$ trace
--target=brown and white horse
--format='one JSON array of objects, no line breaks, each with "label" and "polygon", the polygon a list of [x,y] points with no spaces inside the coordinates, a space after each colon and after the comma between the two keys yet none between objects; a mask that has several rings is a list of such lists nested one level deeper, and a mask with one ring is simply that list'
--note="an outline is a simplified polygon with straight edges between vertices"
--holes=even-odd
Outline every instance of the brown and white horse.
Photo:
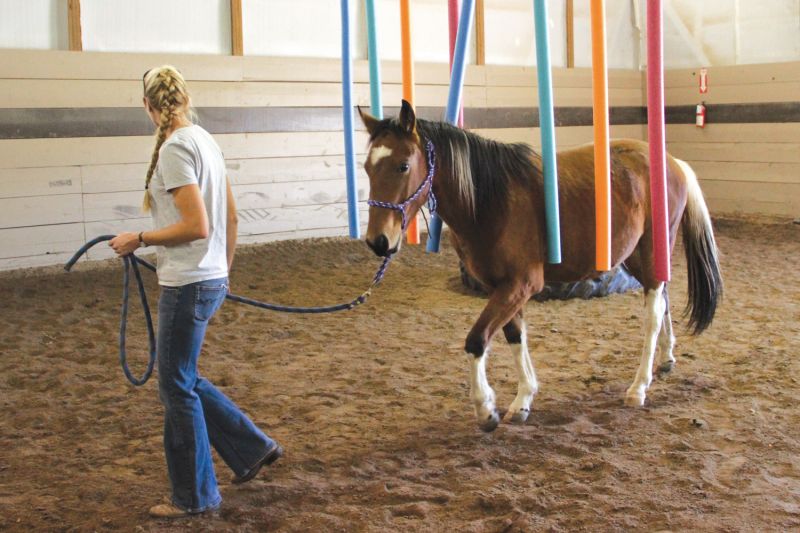
[{"label": "brown and white horse", "polygon": [[[366,242],[377,255],[386,257],[400,249],[406,219],[414,216],[429,196],[430,187],[438,201],[438,214],[449,227],[454,247],[470,274],[486,286],[490,293],[488,303],[466,338],[465,347],[470,366],[471,398],[480,428],[492,432],[500,421],[494,394],[485,374],[491,339],[501,328],[513,348],[519,381],[517,394],[507,411],[506,420],[520,424],[527,419],[538,384],[527,346],[523,310],[530,297],[543,289],[544,281],[573,281],[595,277],[595,235],[593,147],[589,145],[558,153],[562,264],[547,264],[541,157],[527,145],[498,143],[444,123],[417,119],[411,106],[404,101],[398,117],[381,120],[360,112],[371,139],[365,167],[369,176],[371,203]],[[632,139],[611,142],[612,200],[612,265],[624,264],[643,286],[645,299],[644,340],[638,371],[625,396],[627,405],[643,406],[652,377],[656,347],[660,353],[658,364],[666,371],[674,365],[672,324],[665,284],[654,277],[650,213],[648,145]],[[693,171],[685,162],[667,156],[667,181],[670,251],[674,246],[677,230],[681,225],[688,269],[688,323],[697,335],[710,325],[723,290],[718,254],[707,208]],[[404,203],[402,216],[396,207]]]}]

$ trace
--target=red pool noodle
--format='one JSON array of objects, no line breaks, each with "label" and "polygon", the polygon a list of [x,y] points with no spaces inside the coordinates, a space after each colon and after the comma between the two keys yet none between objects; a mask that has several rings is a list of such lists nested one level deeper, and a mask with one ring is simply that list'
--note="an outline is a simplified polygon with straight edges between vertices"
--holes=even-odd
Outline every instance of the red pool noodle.
[{"label": "red pool noodle", "polygon": [[655,276],[659,281],[668,282],[670,278],[670,253],[668,227],[666,183],[666,165],[664,108],[662,0],[648,0],[647,9],[647,95],[648,117],[648,138],[650,153],[650,174],[651,208]]}]

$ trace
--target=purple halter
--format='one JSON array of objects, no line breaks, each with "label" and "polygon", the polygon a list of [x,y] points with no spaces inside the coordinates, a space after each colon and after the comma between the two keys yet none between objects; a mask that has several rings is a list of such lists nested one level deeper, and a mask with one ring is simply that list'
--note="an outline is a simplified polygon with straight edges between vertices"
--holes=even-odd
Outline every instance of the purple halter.
[{"label": "purple halter", "polygon": [[369,206],[377,207],[395,210],[400,212],[402,217],[402,224],[401,228],[404,233],[408,223],[406,212],[408,205],[417,200],[426,186],[429,185],[429,208],[432,214],[436,212],[438,204],[432,189],[432,182],[435,171],[435,154],[434,147],[431,141],[427,139],[426,144],[426,148],[428,169],[428,173],[425,179],[411,196],[401,203],[384,202],[370,199],[367,202]]}]

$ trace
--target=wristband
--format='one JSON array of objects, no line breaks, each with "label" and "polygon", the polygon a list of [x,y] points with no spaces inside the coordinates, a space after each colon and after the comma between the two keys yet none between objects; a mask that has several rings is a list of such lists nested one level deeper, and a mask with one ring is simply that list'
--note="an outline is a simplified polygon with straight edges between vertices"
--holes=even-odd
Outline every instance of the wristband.
[{"label": "wristband", "polygon": [[138,240],[140,244],[140,248],[142,246],[147,246],[147,243],[144,241],[143,236],[144,231],[140,231],[138,235]]}]

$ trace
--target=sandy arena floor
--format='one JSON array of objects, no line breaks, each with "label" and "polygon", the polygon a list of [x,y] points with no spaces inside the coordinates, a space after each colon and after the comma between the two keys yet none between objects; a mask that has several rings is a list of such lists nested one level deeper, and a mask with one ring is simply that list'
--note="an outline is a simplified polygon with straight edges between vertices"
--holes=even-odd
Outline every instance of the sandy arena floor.
[{"label": "sandy arena floor", "polygon": [[[200,368],[286,449],[285,457],[246,486],[233,486],[224,463],[216,461],[224,502],[217,514],[171,522],[148,519],[147,509],[168,493],[162,446],[162,410],[153,380],[140,389],[127,384],[119,368],[116,348],[121,275],[118,263],[80,264],[71,275],[54,268],[0,273],[0,530],[17,531],[582,531],[780,531],[800,528],[800,271],[800,226],[720,220],[716,223],[726,286],[725,298],[711,330],[694,339],[677,327],[676,370],[653,384],[645,409],[625,408],[621,399],[636,370],[641,345],[640,292],[594,300],[528,304],[529,343],[542,387],[525,426],[502,425],[492,434],[483,434],[476,426],[468,395],[463,339],[486,300],[461,289],[454,251],[433,255],[406,246],[367,305],[351,312],[320,316],[283,315],[228,302],[212,322]],[[290,304],[315,305],[348,300],[363,290],[378,263],[362,243],[338,239],[278,243],[241,249],[232,277],[234,293]],[[488,374],[503,409],[514,399],[516,380],[509,349],[501,335],[494,343]],[[133,371],[140,374],[145,359],[144,331],[136,305],[129,337]],[[678,249],[670,295],[676,321],[686,301],[685,263]]]}]

